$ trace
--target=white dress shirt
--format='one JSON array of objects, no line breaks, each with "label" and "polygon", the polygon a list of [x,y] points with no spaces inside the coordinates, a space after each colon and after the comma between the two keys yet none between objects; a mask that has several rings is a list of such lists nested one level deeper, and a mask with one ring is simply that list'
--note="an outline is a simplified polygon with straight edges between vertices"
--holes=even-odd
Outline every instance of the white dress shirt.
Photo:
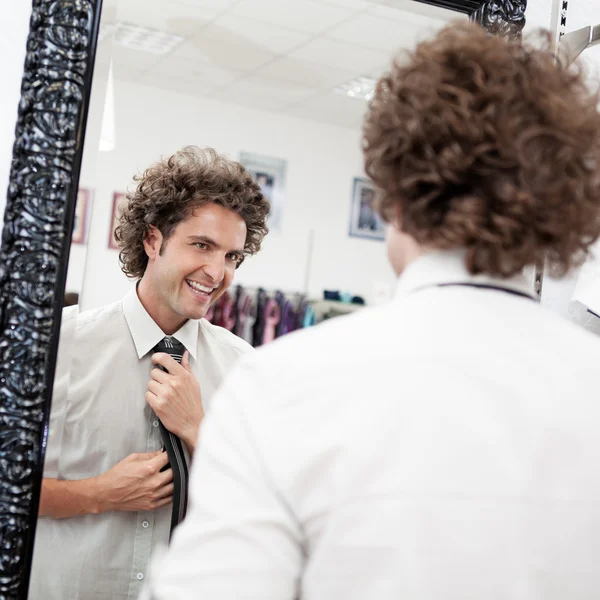
[{"label": "white dress shirt", "polygon": [[527,294],[530,286],[520,276],[505,282],[467,274],[461,252],[427,254],[411,265],[400,280],[396,298],[387,306],[364,310],[282,339],[239,363],[218,394],[213,411],[203,423],[191,478],[191,511],[175,535],[169,552],[150,570],[151,596],[158,600],[290,600],[298,596],[306,600],[589,600],[600,595],[600,340],[521,295],[494,289],[458,286],[438,287],[445,282],[488,284]]},{"label": "white dress shirt", "polygon": [[[131,290],[123,300],[102,308],[81,313],[74,306],[64,309],[58,363],[52,403],[48,443],[43,476],[65,480],[78,480],[101,474],[131,454],[156,451],[162,447],[158,419],[144,400],[150,375],[152,349],[165,335],[144,309],[135,290]],[[29,600],[135,600],[143,585],[152,551],[158,546],[168,544],[172,505],[154,511],[134,512],[111,512],[59,520],[43,517],[38,519]],[[199,382],[205,411],[210,412],[213,395],[225,375],[241,355],[252,349],[249,345],[226,330],[202,321],[187,321],[174,336],[189,350],[191,367]]]}]

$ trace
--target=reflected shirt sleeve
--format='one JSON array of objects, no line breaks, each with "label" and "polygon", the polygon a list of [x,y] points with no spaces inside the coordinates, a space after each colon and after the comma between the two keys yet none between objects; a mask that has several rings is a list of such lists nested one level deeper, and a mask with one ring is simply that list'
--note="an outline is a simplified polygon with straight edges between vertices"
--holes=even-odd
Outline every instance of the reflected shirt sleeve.
[{"label": "reflected shirt sleeve", "polygon": [[141,599],[164,600],[178,600],[197,598],[284,600],[296,598],[303,561],[302,537],[300,528],[279,492],[261,457],[262,451],[256,442],[260,439],[251,426],[259,422],[262,430],[268,427],[264,390],[250,360],[242,359],[213,400],[213,407],[201,427],[190,482],[190,505],[186,519],[175,531],[169,550],[152,562],[148,587]]},{"label": "reflected shirt sleeve", "polygon": [[63,309],[59,345],[57,355],[51,406],[48,428],[47,444],[45,453],[43,474],[43,478],[59,478],[59,460],[68,405],[68,395],[72,372],[72,363],[79,307],[75,305]]}]

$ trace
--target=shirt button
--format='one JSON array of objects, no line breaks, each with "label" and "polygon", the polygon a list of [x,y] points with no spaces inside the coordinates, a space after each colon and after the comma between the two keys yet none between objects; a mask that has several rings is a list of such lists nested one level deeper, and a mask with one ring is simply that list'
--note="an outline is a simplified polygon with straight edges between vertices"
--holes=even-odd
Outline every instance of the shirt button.
[{"label": "shirt button", "polygon": [[144,528],[148,528],[149,526],[149,522],[146,520],[142,522],[142,527]]},{"label": "shirt button", "polygon": [[137,579],[141,581],[144,577],[143,573],[138,573],[137,575]]},{"label": "shirt button", "polygon": [[159,422],[158,420],[154,420],[152,424],[154,427],[158,427],[159,426]]}]

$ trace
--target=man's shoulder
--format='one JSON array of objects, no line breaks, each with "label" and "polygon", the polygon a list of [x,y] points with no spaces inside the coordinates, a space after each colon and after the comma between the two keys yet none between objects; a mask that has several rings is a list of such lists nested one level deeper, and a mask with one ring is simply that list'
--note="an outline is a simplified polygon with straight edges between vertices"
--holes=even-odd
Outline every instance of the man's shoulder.
[{"label": "man's shoulder", "polygon": [[378,350],[382,340],[382,333],[385,329],[387,307],[362,307],[353,313],[331,319],[312,327],[295,331],[282,337],[267,345],[260,348],[260,360],[270,365],[277,365],[276,369],[302,370],[306,367],[312,370],[327,370],[336,365],[350,365],[358,356],[357,347],[361,354],[372,352],[369,348]]},{"label": "man's shoulder", "polygon": [[244,354],[254,350],[252,346],[242,339],[228,330],[222,327],[214,325],[205,319],[199,320],[199,337],[204,337],[208,344],[215,345],[223,349],[231,351],[238,354]]},{"label": "man's shoulder", "polygon": [[62,328],[69,327],[74,327],[77,331],[98,329],[100,331],[105,331],[107,325],[122,319],[124,323],[122,300],[119,300],[110,304],[80,312],[78,306],[64,307],[62,315]]}]

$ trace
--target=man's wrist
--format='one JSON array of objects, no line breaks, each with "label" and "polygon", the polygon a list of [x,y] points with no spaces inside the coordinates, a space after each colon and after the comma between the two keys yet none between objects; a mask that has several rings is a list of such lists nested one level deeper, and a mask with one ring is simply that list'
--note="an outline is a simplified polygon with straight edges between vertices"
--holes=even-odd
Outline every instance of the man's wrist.
[{"label": "man's wrist", "polygon": [[87,484],[84,490],[85,498],[86,512],[89,514],[99,514],[109,510],[105,496],[105,489],[98,477],[93,477],[83,481]]},{"label": "man's wrist", "polygon": [[199,425],[190,430],[190,431],[185,433],[181,438],[188,450],[190,454],[193,454],[196,446],[197,436],[198,438]]}]

